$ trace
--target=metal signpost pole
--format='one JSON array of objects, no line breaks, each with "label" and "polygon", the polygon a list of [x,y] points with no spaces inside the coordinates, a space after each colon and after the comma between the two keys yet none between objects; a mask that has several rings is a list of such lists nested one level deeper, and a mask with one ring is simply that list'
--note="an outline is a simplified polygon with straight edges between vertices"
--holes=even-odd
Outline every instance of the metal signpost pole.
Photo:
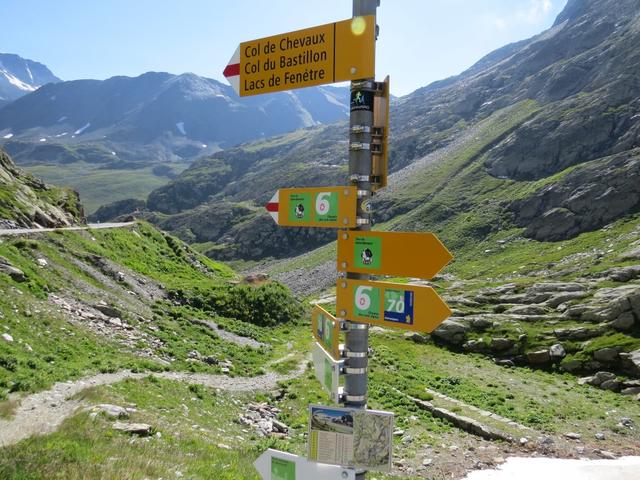
[{"label": "metal signpost pole", "polygon": [[[371,180],[372,170],[372,155],[370,149],[374,116],[373,109],[354,109],[354,99],[360,100],[363,95],[363,84],[369,83],[375,85],[375,77],[352,82],[351,86],[350,141],[349,164],[349,180],[352,184],[357,185],[359,198],[357,208],[357,217],[365,221],[358,226],[357,230],[370,230],[370,199],[372,192]],[[345,345],[345,350],[347,357],[345,363],[347,373],[345,379],[346,406],[356,408],[366,408],[368,383],[367,369],[368,365],[368,356],[369,332],[367,324],[347,322]],[[376,16],[376,10],[379,5],[379,0],[353,0],[353,17],[372,15]],[[371,276],[362,274],[348,274],[348,278],[356,278],[368,280]],[[365,480],[365,472],[357,472],[356,480]]]}]

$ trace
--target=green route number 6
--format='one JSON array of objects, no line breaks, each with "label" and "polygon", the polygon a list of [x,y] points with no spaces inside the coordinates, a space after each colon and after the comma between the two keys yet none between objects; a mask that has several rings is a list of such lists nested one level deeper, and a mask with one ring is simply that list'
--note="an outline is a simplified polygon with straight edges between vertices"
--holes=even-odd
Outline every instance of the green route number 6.
[{"label": "green route number 6", "polygon": [[330,212],[331,208],[331,203],[329,199],[331,198],[331,192],[323,192],[318,194],[316,198],[316,202],[315,206],[317,214],[322,216],[326,215]]},{"label": "green route number 6", "polygon": [[371,306],[371,299],[369,293],[374,289],[371,287],[360,286],[356,289],[355,298],[356,307],[360,310],[364,311],[368,310]]}]

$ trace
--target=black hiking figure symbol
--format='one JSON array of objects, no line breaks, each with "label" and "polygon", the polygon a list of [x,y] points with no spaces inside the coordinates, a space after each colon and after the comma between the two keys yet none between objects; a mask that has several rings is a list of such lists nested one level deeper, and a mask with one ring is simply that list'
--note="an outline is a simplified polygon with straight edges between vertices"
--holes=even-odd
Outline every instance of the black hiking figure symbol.
[{"label": "black hiking figure symbol", "polygon": [[372,263],[373,259],[373,253],[370,249],[366,248],[368,249],[363,250],[361,255],[362,259],[362,263],[365,265],[369,265]]},{"label": "black hiking figure symbol", "polygon": [[304,207],[302,204],[298,204],[295,209],[295,214],[297,218],[303,218],[304,216]]}]

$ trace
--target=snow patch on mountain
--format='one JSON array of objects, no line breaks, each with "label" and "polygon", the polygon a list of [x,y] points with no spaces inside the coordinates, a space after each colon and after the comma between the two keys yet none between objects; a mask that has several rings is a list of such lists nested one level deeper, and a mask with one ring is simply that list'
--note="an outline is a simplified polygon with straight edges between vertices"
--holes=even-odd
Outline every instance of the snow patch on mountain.
[{"label": "snow patch on mountain", "polygon": [[20,90],[27,92],[31,92],[36,90],[38,88],[23,82],[9,72],[5,70],[1,70],[0,72],[8,81],[12,85]]},{"label": "snow patch on mountain", "polygon": [[87,123],[87,124],[83,126],[83,127],[79,129],[74,132],[74,135],[81,135],[84,131],[90,127],[91,123]]}]

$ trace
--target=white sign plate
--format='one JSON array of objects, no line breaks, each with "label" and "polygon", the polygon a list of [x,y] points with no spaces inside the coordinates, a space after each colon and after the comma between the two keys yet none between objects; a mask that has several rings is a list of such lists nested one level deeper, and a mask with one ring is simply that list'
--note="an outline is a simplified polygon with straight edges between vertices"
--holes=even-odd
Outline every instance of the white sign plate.
[{"label": "white sign plate", "polygon": [[355,480],[355,470],[332,465],[328,465],[309,461],[305,458],[289,453],[268,449],[255,461],[254,465],[263,480]]},{"label": "white sign plate", "polygon": [[316,341],[313,353],[313,358],[315,369],[316,377],[323,387],[330,395],[332,401],[339,404],[340,388],[340,369],[343,363],[340,361],[335,361]]}]

